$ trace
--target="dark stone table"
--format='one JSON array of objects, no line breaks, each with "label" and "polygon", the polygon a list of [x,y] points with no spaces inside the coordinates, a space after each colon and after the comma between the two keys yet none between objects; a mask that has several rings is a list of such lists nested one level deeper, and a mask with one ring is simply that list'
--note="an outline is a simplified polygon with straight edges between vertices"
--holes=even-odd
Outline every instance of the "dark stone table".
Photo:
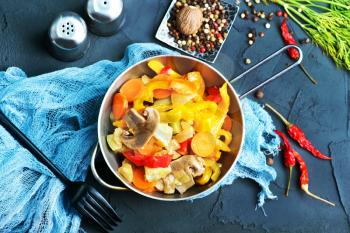
[{"label": "dark stone table", "polygon": [[[346,213],[350,199],[344,186],[344,176],[349,177],[348,173],[339,176],[333,163],[315,159],[304,151],[299,150],[304,157],[309,167],[311,190],[336,203],[336,207],[331,207],[306,196],[298,188],[296,171],[294,177],[290,194],[288,198],[283,195],[286,182],[287,171],[283,166],[280,157],[276,158],[274,165],[278,174],[277,180],[271,184],[271,189],[278,197],[278,201],[268,201],[264,206],[267,217],[259,210],[255,210],[259,186],[251,181],[238,179],[233,185],[224,187],[206,198],[191,203],[187,202],[170,203],[151,200],[130,192],[120,193],[106,190],[99,186],[100,190],[108,196],[113,205],[117,207],[124,220],[116,232],[179,232],[183,233],[204,232],[329,232],[345,233],[350,231],[349,218]],[[0,0],[0,69],[3,70],[10,66],[17,66],[23,68],[31,76],[67,67],[76,66],[82,67],[103,59],[117,60],[121,58],[126,46],[135,42],[157,42],[154,38],[155,32],[171,0],[126,0],[127,22],[122,31],[111,37],[99,37],[91,35],[91,47],[85,57],[78,61],[69,63],[61,62],[53,58],[47,53],[44,43],[46,32],[53,18],[59,13],[65,10],[71,10],[81,13],[85,0],[62,0],[58,1],[40,0]],[[332,60],[322,54],[321,50],[311,45],[307,45],[302,47],[305,55],[304,64],[318,81],[318,85],[312,85],[298,67],[264,88],[265,100],[276,106],[292,121],[300,125],[311,139],[322,151],[333,155],[339,152],[337,145],[329,147],[330,143],[349,139],[350,133],[349,105],[350,93],[349,72],[336,68]],[[269,30],[264,29],[262,21],[255,24],[237,18],[233,28],[214,66],[229,78],[239,74],[247,67],[243,62],[243,57],[249,57],[254,63],[281,47],[283,43],[278,33],[279,20],[274,19]],[[274,60],[235,86],[238,91],[242,91],[284,67],[288,61],[282,57]],[[260,39],[251,47],[247,47],[246,34],[253,25],[259,31],[266,30],[264,39]],[[87,222],[82,225],[90,232],[99,232],[98,228]],[[305,37],[301,30],[293,23],[292,28],[299,39]],[[345,160],[350,154],[337,156],[338,163],[349,167]],[[276,120],[277,127],[282,129],[280,122]],[[341,144],[346,147],[348,140]]]}]

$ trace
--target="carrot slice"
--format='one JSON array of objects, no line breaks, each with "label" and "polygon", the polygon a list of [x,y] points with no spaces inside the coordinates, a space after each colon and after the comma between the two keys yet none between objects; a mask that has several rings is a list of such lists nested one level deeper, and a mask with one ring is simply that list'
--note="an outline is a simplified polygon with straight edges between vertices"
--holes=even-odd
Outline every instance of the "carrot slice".
[{"label": "carrot slice", "polygon": [[216,144],[216,142],[215,138],[211,133],[207,132],[200,132],[196,134],[195,135],[192,140],[191,144],[191,148],[193,152],[197,155],[202,157],[206,157],[210,156],[214,152]]},{"label": "carrot slice", "polygon": [[227,115],[224,121],[222,128],[223,129],[227,131],[231,131],[232,127],[232,119]]},{"label": "carrot slice", "polygon": [[112,112],[113,114],[114,120],[119,120],[123,117],[126,112],[128,108],[128,102],[125,96],[119,93],[116,93],[113,98],[112,108]]},{"label": "carrot slice", "polygon": [[153,190],[154,185],[155,187],[155,182],[149,182],[145,179],[145,175],[144,168],[142,167],[134,167],[133,170],[133,181],[132,181],[135,186],[136,187],[143,191],[152,192]]},{"label": "carrot slice", "polygon": [[172,91],[168,89],[155,89],[153,92],[154,98],[159,99],[163,99],[169,97],[172,93]]},{"label": "carrot slice", "polygon": [[141,79],[133,79],[129,80],[123,84],[120,90],[120,93],[124,95],[129,103],[133,101],[141,95],[144,89],[144,85]]}]

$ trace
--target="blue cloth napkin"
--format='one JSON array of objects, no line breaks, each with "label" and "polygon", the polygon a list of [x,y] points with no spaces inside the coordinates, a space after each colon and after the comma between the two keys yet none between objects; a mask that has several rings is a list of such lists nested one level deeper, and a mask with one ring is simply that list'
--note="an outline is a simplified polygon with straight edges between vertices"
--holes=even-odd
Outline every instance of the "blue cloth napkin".
[{"label": "blue cloth napkin", "polygon": [[[127,48],[123,59],[119,62],[101,61],[85,68],[70,68],[30,78],[19,68],[12,67],[0,73],[0,108],[12,121],[16,125],[72,180],[80,181],[85,179],[90,159],[91,148],[97,143],[97,133],[96,124],[99,108],[105,93],[110,85],[120,73],[128,67],[145,58],[162,54],[170,54],[175,53],[156,44],[133,44]],[[79,232],[81,219],[75,210],[67,207],[64,197],[64,186],[46,167],[41,164],[6,131],[0,125],[0,232]],[[262,206],[266,198],[272,199],[276,197],[269,190],[269,183],[277,177],[274,169],[266,165],[262,148],[273,155],[277,153],[279,141],[273,132],[274,127],[268,114],[257,104],[249,100],[244,100],[242,104],[244,111],[246,123],[246,138],[243,151],[234,170],[223,184],[231,184],[236,177],[253,179],[260,184],[262,191],[258,194],[259,200],[258,205]],[[272,135],[268,140],[265,135]]]}]

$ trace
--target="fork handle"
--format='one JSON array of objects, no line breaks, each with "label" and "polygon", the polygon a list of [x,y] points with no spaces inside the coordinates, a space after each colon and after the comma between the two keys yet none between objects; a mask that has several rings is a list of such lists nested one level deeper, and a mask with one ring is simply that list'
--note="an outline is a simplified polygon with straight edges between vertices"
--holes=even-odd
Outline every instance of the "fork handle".
[{"label": "fork handle", "polygon": [[25,136],[7,117],[0,109],[0,122],[3,127],[25,148],[35,156],[37,160],[43,164],[50,169],[52,173],[62,181],[65,185],[69,185],[71,182],[50,160]]}]

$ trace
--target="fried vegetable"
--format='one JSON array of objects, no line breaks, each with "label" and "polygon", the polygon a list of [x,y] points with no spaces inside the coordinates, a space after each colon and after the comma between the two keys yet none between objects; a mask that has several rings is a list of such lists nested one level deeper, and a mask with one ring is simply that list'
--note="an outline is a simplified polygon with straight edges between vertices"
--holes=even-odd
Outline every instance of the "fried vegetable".
[{"label": "fried vegetable", "polygon": [[122,142],[121,137],[123,130],[119,128],[116,128],[113,134],[107,135],[107,143],[110,148],[113,152],[122,152],[124,151]]},{"label": "fried vegetable", "polygon": [[197,184],[204,185],[209,182],[209,181],[211,177],[213,172],[211,168],[210,167],[206,167],[204,172],[203,175],[195,180]]},{"label": "fried vegetable", "polygon": [[128,102],[125,96],[120,93],[116,93],[113,97],[112,110],[114,120],[119,120],[123,117],[126,112],[128,108]]},{"label": "fried vegetable", "polygon": [[154,132],[154,136],[164,147],[168,147],[172,138],[173,131],[172,127],[171,127],[166,123],[159,123],[157,126],[156,130]]},{"label": "fried vegetable", "polygon": [[197,155],[203,157],[207,157],[211,155],[214,151],[215,150],[216,142],[215,138],[211,133],[207,132],[201,132],[196,134],[195,134],[192,140],[191,145],[192,151]]},{"label": "fried vegetable", "polygon": [[167,175],[171,173],[171,167],[169,166],[165,168],[153,168],[145,167],[145,179],[150,182],[155,181],[157,181],[161,179],[166,177]]},{"label": "fried vegetable", "polygon": [[171,67],[167,66],[164,66],[161,62],[154,60],[152,60],[148,62],[149,69],[150,67],[155,73],[160,74],[167,74],[171,76],[173,78],[181,78],[181,75],[174,71]]},{"label": "fried vegetable", "polygon": [[185,78],[196,86],[196,90],[199,96],[203,96],[205,89],[205,83],[202,77],[200,72],[196,71],[195,72],[191,72],[186,75]]},{"label": "fried vegetable", "polygon": [[121,167],[118,168],[118,171],[130,184],[133,180],[133,171],[132,164],[126,159],[124,159]]},{"label": "fried vegetable", "polygon": [[181,143],[193,137],[193,136],[195,132],[193,127],[188,123],[184,121],[182,121],[181,124],[182,131],[176,135],[175,136],[174,138],[180,143]]},{"label": "fried vegetable", "polygon": [[123,84],[120,90],[120,93],[124,96],[125,96],[128,102],[132,102],[133,101],[143,94],[144,89],[145,87],[141,79],[131,79],[129,80]]},{"label": "fried vegetable", "polygon": [[146,192],[150,192],[154,191],[154,187],[156,183],[157,182],[148,182],[145,178],[145,172],[143,167],[134,167],[133,170],[133,178],[132,183],[139,189]]},{"label": "fried vegetable", "polygon": [[135,110],[133,109],[129,110],[124,119],[129,127],[129,131],[124,131],[121,137],[122,141],[128,148],[133,149],[137,149],[141,148],[148,142],[155,132],[159,123],[159,115],[158,111],[152,108],[146,108],[144,112],[146,119]]}]

